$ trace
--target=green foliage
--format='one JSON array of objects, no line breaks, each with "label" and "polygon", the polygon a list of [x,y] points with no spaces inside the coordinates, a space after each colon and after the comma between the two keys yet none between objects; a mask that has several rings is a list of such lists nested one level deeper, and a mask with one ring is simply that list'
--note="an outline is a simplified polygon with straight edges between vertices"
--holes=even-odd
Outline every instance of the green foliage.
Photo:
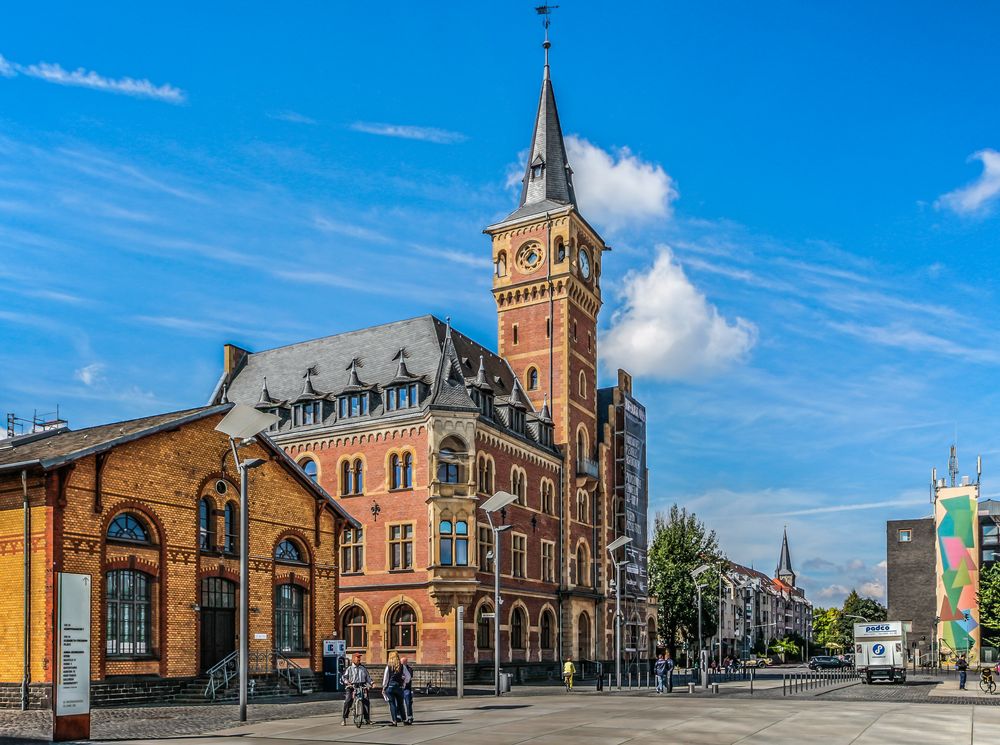
[{"label": "green foliage", "polygon": [[875,599],[861,596],[853,589],[847,597],[840,612],[840,618],[836,626],[837,633],[834,637],[835,641],[843,646],[845,650],[850,648],[853,644],[854,639],[853,632],[853,624],[860,622],[860,618],[866,619],[868,622],[887,621],[887,609]]},{"label": "green foliage", "polygon": [[706,529],[705,525],[685,509],[672,505],[667,515],[659,514],[655,518],[653,539],[649,549],[648,563],[650,590],[658,599],[659,629],[672,655],[676,656],[676,645],[681,636],[692,641],[689,647],[693,653],[697,645],[698,613],[696,585],[689,572],[703,564],[711,564],[714,568],[698,576],[698,581],[702,586],[702,636],[705,641],[715,632],[716,626],[721,558],[715,533]]},{"label": "green foliage", "polygon": [[770,646],[771,651],[781,656],[783,661],[787,661],[788,657],[794,657],[799,654],[800,648],[798,644],[791,637],[787,636],[781,639],[774,640]]},{"label": "green foliage", "polygon": [[841,622],[842,614],[840,609],[831,607],[832,608],[815,608],[813,615],[813,641],[816,646],[826,649],[844,649],[839,629]]},{"label": "green foliage", "polygon": [[977,595],[979,605],[980,623],[984,630],[995,635],[1000,633],[1000,563],[995,563],[982,570],[979,579],[979,589]]}]

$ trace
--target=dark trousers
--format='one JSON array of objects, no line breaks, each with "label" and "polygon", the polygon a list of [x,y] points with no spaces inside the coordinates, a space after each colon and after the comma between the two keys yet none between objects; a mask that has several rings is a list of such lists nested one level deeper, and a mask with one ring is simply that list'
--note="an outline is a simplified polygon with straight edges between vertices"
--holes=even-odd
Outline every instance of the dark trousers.
[{"label": "dark trousers", "polygon": [[[349,687],[346,692],[343,710],[343,714],[342,718],[346,720],[351,710],[354,699],[354,689]],[[370,700],[366,694],[362,699],[363,713],[365,722],[370,721]]]},{"label": "dark trousers", "polygon": [[967,675],[967,671],[962,669],[959,673],[959,685],[960,689],[965,689],[966,685]]},{"label": "dark trousers", "polygon": [[406,721],[413,722],[413,692],[411,688],[405,688],[402,693]]},{"label": "dark trousers", "polygon": [[672,680],[673,673],[670,669],[665,676],[665,684],[667,693],[671,693],[673,686],[673,678]]},{"label": "dark trousers", "polygon": [[395,723],[398,717],[403,716],[405,709],[404,710],[403,692],[400,686],[391,682],[384,690],[385,695],[388,701],[391,721]]}]

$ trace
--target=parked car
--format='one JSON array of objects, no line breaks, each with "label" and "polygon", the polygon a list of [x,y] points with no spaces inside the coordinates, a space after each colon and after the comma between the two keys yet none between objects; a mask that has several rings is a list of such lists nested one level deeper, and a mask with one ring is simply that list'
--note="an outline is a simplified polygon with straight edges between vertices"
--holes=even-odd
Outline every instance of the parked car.
[{"label": "parked car", "polygon": [[747,668],[763,668],[772,663],[769,658],[756,658],[754,659],[748,659],[742,661],[742,665]]},{"label": "parked car", "polygon": [[810,670],[831,669],[838,669],[847,666],[845,662],[833,656],[814,656],[809,659],[808,666]]},{"label": "parked car", "polygon": [[852,653],[848,654],[844,654],[841,658],[844,664],[844,667],[854,668],[855,664],[855,655]]}]

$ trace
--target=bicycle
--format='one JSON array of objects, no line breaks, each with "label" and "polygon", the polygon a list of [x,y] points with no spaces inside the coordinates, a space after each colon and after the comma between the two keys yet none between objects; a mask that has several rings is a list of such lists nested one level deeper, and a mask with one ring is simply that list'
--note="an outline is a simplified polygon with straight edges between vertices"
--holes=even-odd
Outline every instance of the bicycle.
[{"label": "bicycle", "polygon": [[572,692],[573,675],[572,673],[568,673],[563,675],[563,679],[565,691],[567,693]]},{"label": "bicycle", "polygon": [[354,723],[357,728],[361,728],[365,720],[364,711],[364,703],[367,697],[367,686],[359,684],[353,685],[353,693],[352,714]]},{"label": "bicycle", "polygon": [[981,669],[981,677],[979,685],[980,689],[985,693],[992,694],[996,693],[997,685],[992,671],[989,667]]}]

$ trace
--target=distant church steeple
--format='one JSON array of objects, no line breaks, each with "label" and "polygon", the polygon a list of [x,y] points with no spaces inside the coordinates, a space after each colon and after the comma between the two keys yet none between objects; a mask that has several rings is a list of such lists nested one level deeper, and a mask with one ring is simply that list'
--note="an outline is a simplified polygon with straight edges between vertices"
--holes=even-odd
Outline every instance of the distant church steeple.
[{"label": "distant church steeple", "polygon": [[784,531],[782,545],[778,565],[776,571],[776,577],[794,587],[795,585],[796,576],[792,568],[786,528]]}]

